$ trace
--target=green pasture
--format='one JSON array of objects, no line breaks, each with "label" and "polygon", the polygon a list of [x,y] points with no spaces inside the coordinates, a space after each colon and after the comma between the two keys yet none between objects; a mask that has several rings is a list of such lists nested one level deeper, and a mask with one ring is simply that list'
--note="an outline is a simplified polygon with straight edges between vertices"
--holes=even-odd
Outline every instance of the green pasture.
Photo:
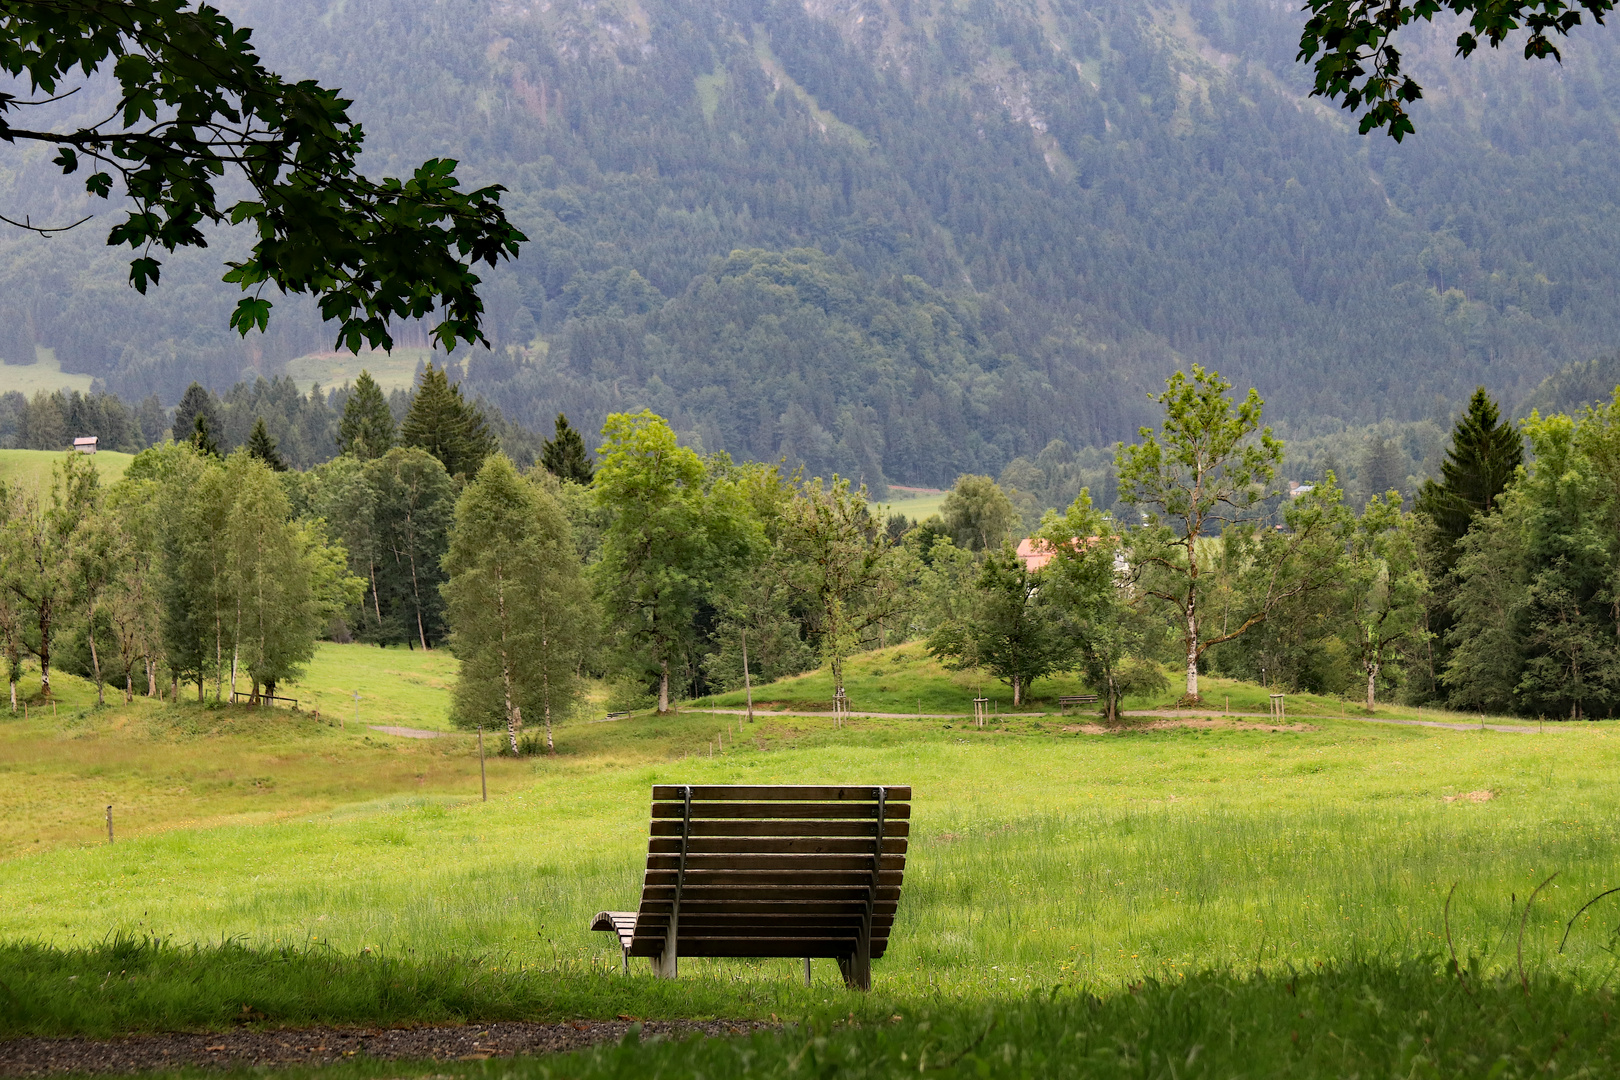
[{"label": "green pasture", "polygon": [[[283,372],[303,388],[317,383],[328,390],[354,381],[362,370],[367,370],[385,392],[395,389],[409,390],[413,384],[417,364],[433,357],[427,348],[397,347],[390,353],[370,350],[361,353],[337,352],[310,354],[287,361]],[[443,363],[441,354],[434,362]]]},{"label": "green pasture", "polygon": [[943,501],[949,493],[948,491],[936,491],[914,492],[891,488],[888,501],[883,506],[887,513],[905,515],[907,519],[915,522],[925,520],[933,515],[940,514]]},{"label": "green pasture", "polygon": [[[65,454],[60,451],[9,449],[0,449],[0,483],[20,486],[39,492],[49,491],[53,471]],[[99,451],[93,458],[103,483],[111,483],[121,478],[133,459],[133,455],[112,451]]]},{"label": "green pasture", "polygon": [[[1613,1047],[1603,1024],[1620,896],[1604,899],[1566,925],[1588,899],[1620,883],[1620,725],[1550,723],[1543,732],[1458,731],[1306,716],[1285,728],[1220,717],[1112,732],[1056,714],[1004,716],[982,729],[958,719],[853,719],[764,715],[754,723],[688,706],[678,715],[559,726],[557,757],[489,759],[490,801],[480,801],[473,739],[405,740],[292,712],[147,703],[92,710],[85,684],[63,680],[58,710],[0,722],[1,893],[0,1028],[16,1033],[221,1026],[242,1015],[272,1024],[548,1017],[780,1016],[798,1027],[734,1042],[633,1045],[503,1067],[538,1076],[799,1075],[890,1076],[925,1069],[955,1075],[1278,1075],[1486,1075],[1534,1075],[1550,1060],[1601,1075]],[[915,787],[911,854],[899,921],[869,997],[846,992],[828,961],[805,990],[797,961],[683,961],[681,981],[653,980],[641,961],[626,979],[610,937],[585,930],[594,911],[633,906],[639,893],[651,784],[682,783],[902,783]],[[299,694],[341,695],[365,668],[380,679],[361,705],[414,727],[443,716],[439,654],[326,645]],[[118,843],[105,844],[103,806],[120,814]],[[851,667],[887,676],[891,659],[869,655]],[[399,1066],[355,1065],[354,1076],[397,1076]],[[483,1077],[484,1065],[456,1065],[455,1076]]]},{"label": "green pasture", "polygon": [[39,392],[53,393],[57,390],[90,392],[93,376],[63,372],[52,348],[36,348],[36,362],[28,365],[16,365],[0,361],[0,393],[15,391],[30,397]]}]

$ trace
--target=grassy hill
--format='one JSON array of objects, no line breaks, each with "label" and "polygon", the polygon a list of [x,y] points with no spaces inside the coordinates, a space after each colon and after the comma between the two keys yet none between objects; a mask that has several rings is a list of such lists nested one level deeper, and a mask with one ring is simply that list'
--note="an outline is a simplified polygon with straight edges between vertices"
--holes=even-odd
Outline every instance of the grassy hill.
[{"label": "grassy hill", "polygon": [[[576,1059],[567,1076],[780,1074],[813,1036],[826,1054],[868,1062],[864,1077],[914,1074],[922,1051],[948,1075],[1122,1075],[1064,1041],[1209,1063],[1209,1076],[1238,1072],[1237,1051],[1275,1063],[1268,1075],[1322,1075],[1389,1062],[1409,1031],[1425,1031],[1437,1053],[1545,1062],[1601,1064],[1620,1047],[1596,1022],[1612,912],[1581,915],[1561,953],[1558,939],[1581,904],[1620,878],[1620,836],[1607,810],[1620,795],[1620,727],[1611,722],[1549,725],[1545,734],[1385,726],[1315,716],[1284,728],[1215,719],[1111,733],[1052,715],[1005,716],[985,729],[939,719],[850,720],[762,714],[755,724],[688,706],[680,715],[562,725],[556,758],[489,759],[490,801],[480,801],[473,738],[403,739],[304,713],[139,701],[95,711],[88,684],[63,679],[58,709],[0,723],[0,975],[27,1004],[0,1014],[0,1033],[228,1026],[245,1003],[268,1023],[692,1015],[802,1018],[813,1030],[732,1042],[622,1048]],[[870,998],[846,993],[825,961],[804,990],[797,960],[686,961],[678,983],[621,975],[616,947],[585,929],[593,912],[636,903],[646,847],[648,785],[658,782],[799,783],[832,781],[914,785],[913,833],[900,919]],[[430,726],[443,715],[448,669],[441,654],[327,645],[296,696],[336,700],[363,676],[362,720]],[[861,706],[902,655],[909,691],[940,682],[929,699],[950,705],[966,690],[903,646],[852,662],[852,694]],[[130,944],[152,934],[173,943],[236,941],[226,952],[144,952]],[[815,675],[760,689],[762,700],[810,701]],[[1520,899],[1556,869],[1561,874],[1528,911]],[[1467,984],[1442,970],[1450,939]],[[102,809],[111,802],[120,832],[108,846]],[[1528,996],[1519,989],[1517,939],[1522,927]],[[109,958],[132,977],[106,986]],[[1051,1068],[1016,1067],[1048,1054]]]},{"label": "grassy hill", "polygon": [[[0,482],[8,485],[17,484],[37,490],[47,489],[50,483],[52,469],[63,456],[63,452],[39,450],[0,449]],[[112,451],[101,451],[93,456],[103,483],[111,483],[122,477],[133,459],[133,455]]]},{"label": "grassy hill", "polygon": [[[433,356],[428,349],[403,347],[396,347],[391,354],[378,351],[368,351],[358,355],[345,352],[329,352],[309,354],[285,362],[284,374],[293,378],[305,391],[315,382],[328,389],[354,381],[362,370],[367,370],[385,392],[395,389],[409,390],[412,386],[417,365]],[[436,362],[444,362],[441,354]]]},{"label": "grassy hill", "polygon": [[36,348],[36,362],[30,365],[17,365],[0,361],[0,392],[16,391],[30,397],[41,391],[49,393],[59,390],[75,390],[88,394],[94,377],[86,374],[63,373],[53,348]]}]

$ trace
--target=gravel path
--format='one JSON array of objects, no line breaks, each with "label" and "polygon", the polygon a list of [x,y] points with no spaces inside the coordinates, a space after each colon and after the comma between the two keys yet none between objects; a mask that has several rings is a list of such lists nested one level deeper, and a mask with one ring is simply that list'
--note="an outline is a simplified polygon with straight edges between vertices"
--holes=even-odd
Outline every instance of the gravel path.
[{"label": "gravel path", "polygon": [[[182,1067],[227,1068],[328,1064],[359,1056],[381,1059],[479,1060],[494,1057],[567,1051],[620,1040],[635,1021],[623,1020],[553,1023],[514,1021],[475,1025],[450,1025],[392,1029],[324,1028],[140,1035],[108,1040],[80,1038],[23,1038],[0,1041],[0,1077],[41,1077],[68,1074],[121,1074]],[[777,1026],[759,1021],[650,1021],[641,1024],[641,1038],[731,1037]]]},{"label": "gravel path", "polygon": [[370,729],[395,736],[418,739],[433,739],[449,733],[430,730],[396,726],[388,726],[370,725]]},{"label": "gravel path", "polygon": [[[1478,724],[1374,717],[1306,715],[1288,716],[1288,721],[1305,723],[1314,720],[1334,720],[1440,728],[1463,731],[1480,729]],[[1224,713],[1207,709],[1197,710],[1167,710],[1123,711],[1124,716],[1142,718],[1181,719],[1194,718],[1272,720],[1270,714],[1250,713]],[[970,714],[850,712],[850,718],[973,720]],[[828,712],[769,710],[756,708],[754,715],[820,718],[831,718],[833,714]],[[1484,728],[1494,731],[1513,733],[1537,733],[1538,729],[1532,726],[1487,723]],[[746,710],[725,708],[697,707],[681,710],[686,712],[734,715],[746,715]],[[1019,713],[1015,714],[1000,714],[999,718],[1029,719],[1066,716],[1075,717],[1086,714]]]}]

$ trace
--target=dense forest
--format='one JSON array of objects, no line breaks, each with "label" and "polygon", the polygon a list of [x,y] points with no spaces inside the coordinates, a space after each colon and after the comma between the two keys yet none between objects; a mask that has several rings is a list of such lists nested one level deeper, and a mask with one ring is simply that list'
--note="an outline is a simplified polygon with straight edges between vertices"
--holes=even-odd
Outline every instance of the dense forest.
[{"label": "dense forest", "polygon": [[[1300,15],[1262,0],[1194,0],[1192,4],[909,0],[553,3],[415,0],[237,0],[227,5],[278,69],[344,87],[369,132],[367,167],[383,172],[438,154],[459,158],[470,181],[506,184],[511,214],[530,239],[519,261],[487,275],[490,349],[459,354],[465,392],[528,430],[546,430],[559,410],[593,433],[610,412],[654,408],[694,447],[866,480],[946,485],[962,472],[1000,475],[1019,460],[1088,469],[1087,450],[1130,435],[1150,416],[1146,396],[1173,367],[1209,362],[1261,393],[1306,439],[1325,438],[1316,468],[1360,461],[1374,426],[1402,448],[1401,479],[1433,466],[1450,417],[1478,382],[1514,407],[1557,370],[1614,350],[1620,265],[1614,41],[1602,31],[1577,33],[1557,67],[1494,54],[1454,63],[1441,26],[1410,57],[1428,88],[1407,143],[1357,136],[1334,110],[1309,99],[1293,58]],[[26,362],[39,345],[127,401],[173,405],[193,380],[225,396],[332,342],[308,305],[280,300],[268,333],[240,341],[224,329],[234,294],[216,279],[240,240],[222,234],[208,251],[170,258],[160,289],[138,297],[93,226],[47,240],[12,232],[0,236],[0,360]],[[39,153],[6,148],[0,200],[39,219],[74,215],[84,203]],[[59,108],[94,111],[97,86]]]}]

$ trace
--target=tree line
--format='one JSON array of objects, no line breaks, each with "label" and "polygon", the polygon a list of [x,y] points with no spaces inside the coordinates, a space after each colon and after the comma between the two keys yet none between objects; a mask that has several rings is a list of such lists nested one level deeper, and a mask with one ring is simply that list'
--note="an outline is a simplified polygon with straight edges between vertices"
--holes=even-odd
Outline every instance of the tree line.
[{"label": "tree line", "polygon": [[682,699],[827,666],[839,700],[851,654],[916,638],[950,668],[979,670],[1008,684],[1018,706],[1040,678],[1078,672],[1113,719],[1125,698],[1162,692],[1174,667],[1190,706],[1208,673],[1359,698],[1369,709],[1385,698],[1571,717],[1611,714],[1620,692],[1620,541],[1620,402],[1508,424],[1482,389],[1456,424],[1441,475],[1424,483],[1411,510],[1393,489],[1352,510],[1331,471],[1314,485],[1282,487],[1283,444],[1265,424],[1258,393],[1235,397],[1220,374],[1193,365],[1156,395],[1162,423],[1116,449],[1117,515],[1081,491],[1066,508],[1026,522],[1008,491],[987,475],[964,475],[928,521],[887,512],[862,486],[685,447],[668,421],[649,411],[610,414],[597,450],[561,415],[532,467],[517,466],[441,371],[430,371],[400,424],[374,381],[363,376],[343,408],[338,457],[305,470],[289,468],[262,424],[243,447],[222,455],[200,410],[189,435],[143,451],[120,481],[103,487],[87,457],[65,454],[46,493],[10,488],[0,496],[0,625],[14,698],[25,655],[37,664],[46,696],[54,665],[133,695],[260,700],[298,677],[321,637],[451,651],[462,661],[452,704],[456,723],[504,727],[509,751],[554,743],[554,723],[578,712],[584,678],[609,679],[616,704],[671,709]]}]

